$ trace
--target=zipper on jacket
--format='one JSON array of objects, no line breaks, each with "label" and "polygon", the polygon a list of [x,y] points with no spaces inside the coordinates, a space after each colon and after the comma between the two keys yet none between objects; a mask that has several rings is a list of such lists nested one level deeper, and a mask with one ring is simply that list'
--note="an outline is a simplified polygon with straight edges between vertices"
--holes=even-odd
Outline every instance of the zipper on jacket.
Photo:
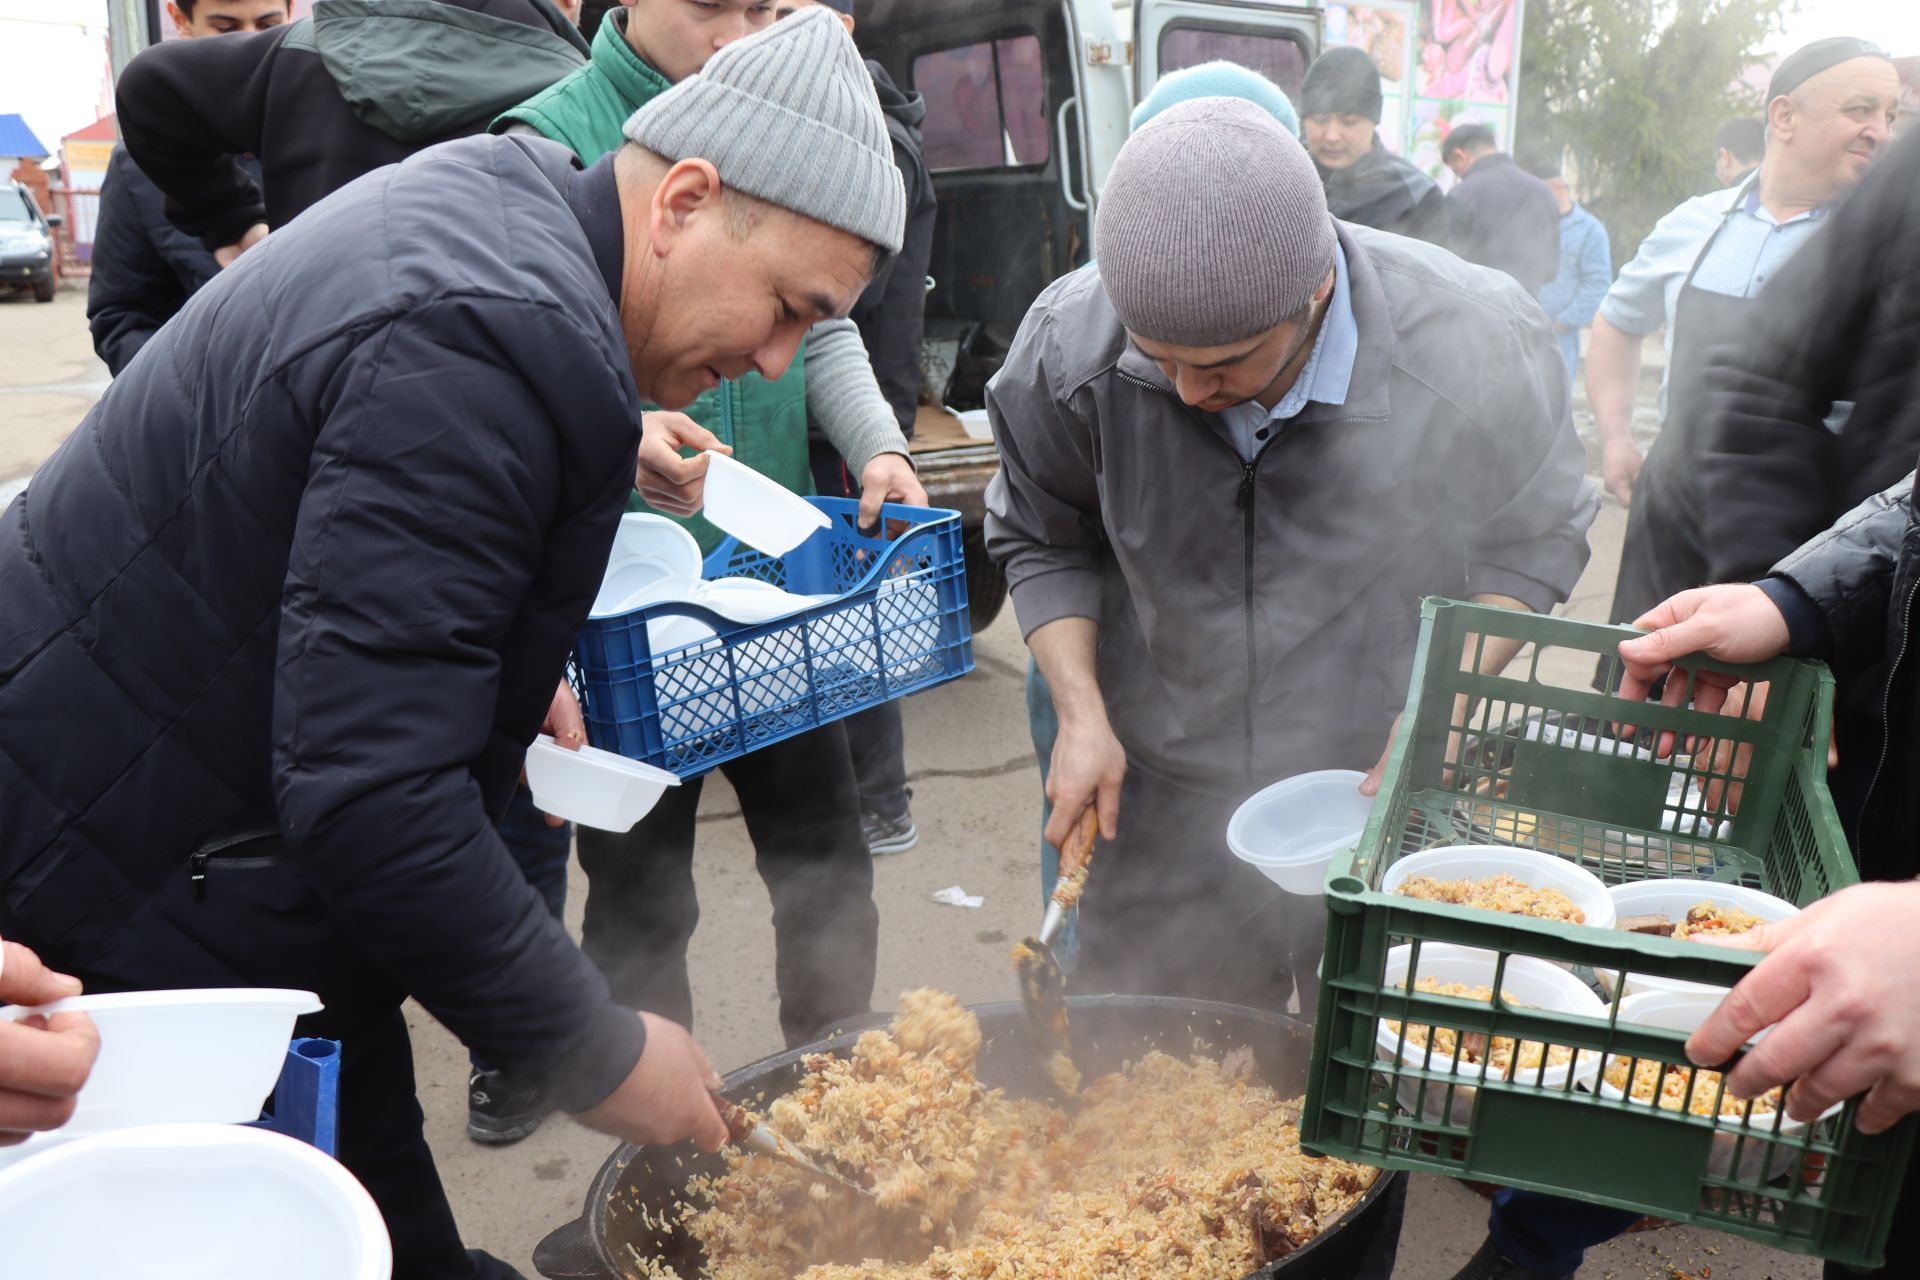
[{"label": "zipper on jacket", "polygon": [[282,860],[281,854],[255,855],[227,854],[223,851],[281,834],[276,826],[244,832],[212,842],[191,854],[189,860],[189,873],[194,901],[205,900],[207,873],[210,865],[217,862],[222,869],[239,870],[259,870],[275,865]]},{"label": "zipper on jacket", "polygon": [[1261,458],[1277,441],[1277,437],[1258,448],[1252,460],[1242,459],[1242,476],[1236,501],[1244,513],[1244,580],[1243,607],[1247,661],[1247,696],[1243,701],[1246,758],[1250,766],[1255,757],[1255,731],[1253,709],[1253,695],[1257,685],[1256,623],[1254,601],[1254,581],[1256,530],[1255,515],[1256,471]]},{"label": "zipper on jacket", "polygon": [[1912,628],[1912,610],[1916,595],[1920,593],[1920,575],[1909,583],[1901,608],[1902,632],[1901,645],[1889,667],[1883,690],[1882,707],[1883,736],[1882,749],[1873,775],[1861,799],[1857,837],[1862,844],[1860,861],[1864,865],[1869,849],[1864,847],[1866,836],[1865,819],[1885,768],[1891,747],[1890,707],[1895,684],[1901,664],[1911,644]]},{"label": "zipper on jacket", "polygon": [[[1237,487],[1235,505],[1244,513],[1243,528],[1243,612],[1246,652],[1246,695],[1242,700],[1246,761],[1253,761],[1255,732],[1253,706],[1257,678],[1256,635],[1254,602],[1255,496],[1256,471],[1261,458],[1279,441],[1277,435],[1259,448],[1252,459],[1246,459],[1229,441],[1221,440],[1234,454],[1241,467],[1241,477]],[[1164,396],[1173,395],[1168,390],[1117,368],[1117,375],[1124,380]],[[1172,396],[1208,434],[1219,438],[1202,415],[1176,396]]]}]

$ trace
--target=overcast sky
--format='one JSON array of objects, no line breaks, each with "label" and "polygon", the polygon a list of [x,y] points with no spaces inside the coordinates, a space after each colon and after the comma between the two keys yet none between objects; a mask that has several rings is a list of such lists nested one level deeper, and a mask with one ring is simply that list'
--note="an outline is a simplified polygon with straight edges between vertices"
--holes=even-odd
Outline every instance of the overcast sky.
[{"label": "overcast sky", "polygon": [[[106,0],[0,0],[0,47],[7,49],[6,74],[0,85],[0,112],[22,113],[46,146],[57,150],[60,138],[94,121],[105,65]],[[1895,54],[1920,54],[1920,0],[1804,0],[1800,13],[1789,19],[1786,35],[1774,42],[1779,53],[1823,35],[1850,34],[1876,39]]]}]

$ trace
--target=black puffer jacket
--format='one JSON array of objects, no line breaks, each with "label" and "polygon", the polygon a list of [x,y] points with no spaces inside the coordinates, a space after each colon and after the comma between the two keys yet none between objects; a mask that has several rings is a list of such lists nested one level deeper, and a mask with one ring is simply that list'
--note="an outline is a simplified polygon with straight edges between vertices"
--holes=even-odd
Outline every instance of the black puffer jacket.
[{"label": "black puffer jacket", "polygon": [[96,352],[116,377],[146,343],[184,304],[187,298],[219,272],[218,263],[201,243],[172,226],[164,215],[162,194],[131,160],[123,147],[114,148],[98,200],[87,296],[89,324]]},{"label": "black puffer jacket", "polygon": [[1338,219],[1415,238],[1450,249],[1453,244],[1453,212],[1445,194],[1432,178],[1408,161],[1388,150],[1376,135],[1372,149],[1347,168],[1331,169],[1315,164],[1326,190],[1329,211]]},{"label": "black puffer jacket", "polygon": [[1920,656],[1907,651],[1914,640],[1916,597],[1920,597],[1920,524],[1914,520],[1912,474],[1856,506],[1829,529],[1777,565],[1772,576],[1799,588],[1782,593],[1773,582],[1764,584],[1788,616],[1795,655],[1829,661],[1839,682],[1872,681],[1884,713],[1884,736],[1859,819],[1855,851],[1864,879],[1906,879],[1920,872],[1920,848],[1913,837],[1920,819]]},{"label": "black puffer jacket", "polygon": [[[484,132],[493,117],[551,84],[585,61],[588,46],[549,0],[317,0],[312,16],[262,33],[155,45],[129,62],[116,87],[119,125],[133,160],[167,196],[168,218],[212,249],[234,243],[256,222],[277,228],[350,180],[436,143]],[[241,153],[259,156],[263,175],[258,183],[236,160]]]},{"label": "black puffer jacket", "polygon": [[[1700,512],[1713,581],[1749,580],[1822,530],[1855,504],[1897,480],[1920,453],[1920,141],[1909,137],[1870,169],[1865,179],[1761,293],[1740,341],[1711,352],[1705,376],[1707,403]],[[1825,423],[1836,401],[1854,402],[1845,429],[1835,434]]]},{"label": "black puffer jacket", "polygon": [[569,1110],[600,1102],[634,1065],[643,1035],[526,882],[494,830],[597,586],[636,465],[639,402],[609,285],[566,194],[584,181],[565,149],[537,140],[480,138],[449,144],[351,185],[221,273],[153,340],[0,519],[0,934],[70,958],[99,948],[199,850],[236,834],[278,827],[303,881],[373,963],[490,1062],[546,1071]]}]

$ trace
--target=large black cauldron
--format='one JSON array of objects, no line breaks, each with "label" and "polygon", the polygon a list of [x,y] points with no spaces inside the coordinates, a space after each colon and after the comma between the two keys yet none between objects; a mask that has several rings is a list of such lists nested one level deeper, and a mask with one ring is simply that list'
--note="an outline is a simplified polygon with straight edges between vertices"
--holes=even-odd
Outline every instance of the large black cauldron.
[{"label": "large black cauldron", "polygon": [[[1238,1006],[1155,997],[1103,996],[1068,998],[1077,1066],[1089,1077],[1114,1070],[1156,1048],[1185,1058],[1200,1041],[1212,1055],[1250,1045],[1264,1081],[1286,1098],[1305,1092],[1312,1029],[1290,1018]],[[588,1191],[582,1217],[551,1233],[535,1250],[534,1265],[547,1280],[622,1280],[630,1243],[642,1256],[659,1256],[689,1280],[700,1273],[701,1247],[681,1230],[649,1228],[639,1209],[649,1207],[655,1217],[679,1200],[688,1178],[722,1169],[722,1160],[682,1144],[658,1149],[623,1145],[606,1160]],[[1307,1246],[1253,1274],[1265,1278],[1282,1272],[1287,1280],[1342,1280],[1388,1273],[1399,1224],[1399,1173],[1385,1173],[1351,1210]],[[986,1040],[977,1066],[981,1082],[1019,1097],[1052,1095],[1051,1087],[1032,1051],[1021,1006],[1011,1002],[974,1007]],[[820,1042],[754,1063],[727,1076],[725,1094],[754,1108],[793,1089],[801,1077],[803,1054],[849,1052],[860,1031],[887,1023],[883,1014],[836,1031]]]}]

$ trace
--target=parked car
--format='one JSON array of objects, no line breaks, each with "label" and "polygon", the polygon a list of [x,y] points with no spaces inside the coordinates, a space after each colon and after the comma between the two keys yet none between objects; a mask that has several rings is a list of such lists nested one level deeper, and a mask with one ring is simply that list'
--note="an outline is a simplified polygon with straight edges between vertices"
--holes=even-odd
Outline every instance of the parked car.
[{"label": "parked car", "polygon": [[52,302],[55,293],[53,228],[62,224],[60,215],[43,215],[29,190],[17,181],[0,188],[0,286],[16,289],[31,289],[38,302]]}]

